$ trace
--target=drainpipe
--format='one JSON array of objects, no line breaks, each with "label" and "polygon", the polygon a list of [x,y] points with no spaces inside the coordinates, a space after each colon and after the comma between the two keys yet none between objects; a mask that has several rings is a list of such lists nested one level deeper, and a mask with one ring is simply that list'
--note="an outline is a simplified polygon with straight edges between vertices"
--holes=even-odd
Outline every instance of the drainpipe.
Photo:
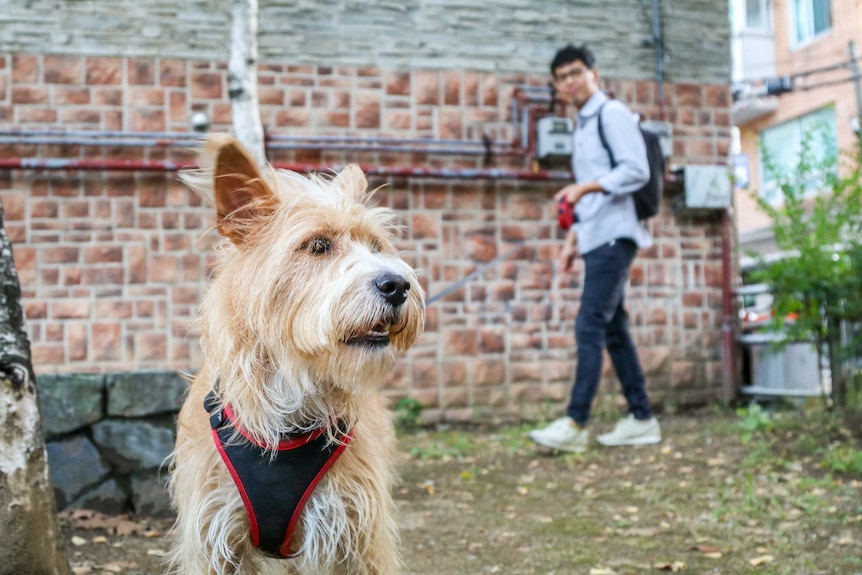
[{"label": "drainpipe", "polygon": [[722,358],[723,398],[725,403],[729,403],[735,396],[738,388],[736,376],[737,372],[736,319],[734,313],[734,289],[733,285],[734,269],[732,263],[732,248],[731,235],[733,230],[732,213],[730,209],[724,209],[722,216],[722,239],[721,243],[722,261],[722,307],[723,311],[722,332]]},{"label": "drainpipe", "polygon": [[653,21],[652,28],[655,51],[656,79],[658,91],[658,100],[660,116],[660,120],[665,121],[664,94],[664,65],[663,42],[663,35],[661,17],[661,4],[660,0],[653,0]]}]

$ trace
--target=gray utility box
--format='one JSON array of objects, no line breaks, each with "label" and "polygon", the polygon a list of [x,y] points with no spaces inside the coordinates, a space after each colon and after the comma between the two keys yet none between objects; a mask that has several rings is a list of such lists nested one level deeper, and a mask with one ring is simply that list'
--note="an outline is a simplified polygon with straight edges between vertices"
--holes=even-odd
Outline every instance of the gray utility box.
[{"label": "gray utility box", "polygon": [[724,209],[731,206],[731,181],[729,169],[725,166],[707,165],[689,165],[684,167],[684,180],[685,194],[684,207],[691,209]]},{"label": "gray utility box", "polygon": [[818,354],[814,345],[807,342],[793,342],[777,349],[774,345],[780,335],[772,333],[744,334],[737,339],[750,351],[751,369],[751,385],[741,388],[742,393],[753,395],[795,396],[799,397],[810,396],[820,396],[822,393]]},{"label": "gray utility box", "polygon": [[548,116],[538,120],[536,126],[536,158],[540,160],[555,158],[571,157],[573,153],[573,121],[568,118]]}]

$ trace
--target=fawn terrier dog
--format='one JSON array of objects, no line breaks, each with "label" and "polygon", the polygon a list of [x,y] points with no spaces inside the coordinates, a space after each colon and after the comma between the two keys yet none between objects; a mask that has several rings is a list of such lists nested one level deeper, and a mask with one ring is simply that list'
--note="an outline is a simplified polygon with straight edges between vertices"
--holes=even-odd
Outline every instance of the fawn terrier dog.
[{"label": "fawn terrier dog", "polygon": [[200,306],[197,321],[204,363],[192,380],[178,419],[177,442],[172,456],[170,490],[178,516],[173,532],[176,542],[170,554],[173,570],[184,575],[225,574],[398,574],[401,566],[391,490],[395,477],[392,465],[395,447],[393,423],[378,391],[397,354],[413,345],[424,329],[424,295],[413,269],[399,258],[393,245],[394,215],[389,209],[368,206],[367,180],[357,165],[347,166],[331,179],[257,166],[245,149],[229,135],[211,135],[199,159],[199,169],[182,174],[185,183],[216,205],[218,233],[215,278]]}]

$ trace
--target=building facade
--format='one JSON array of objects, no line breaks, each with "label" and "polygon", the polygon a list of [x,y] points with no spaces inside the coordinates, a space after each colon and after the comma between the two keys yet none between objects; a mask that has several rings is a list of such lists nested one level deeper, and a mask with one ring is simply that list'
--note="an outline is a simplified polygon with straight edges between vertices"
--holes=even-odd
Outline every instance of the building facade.
[{"label": "building facade", "polygon": [[[355,160],[367,168],[379,202],[397,210],[404,232],[398,243],[431,297],[490,262],[497,263],[427,309],[427,332],[384,386],[393,399],[409,396],[421,401],[430,420],[532,417],[566,398],[576,362],[573,331],[579,300],[579,278],[561,276],[553,263],[562,240],[551,199],[566,179],[554,172],[535,169],[523,120],[526,108],[539,109],[554,51],[568,42],[586,42],[597,53],[604,86],[647,119],[669,121],[673,131],[671,164],[727,165],[731,144],[730,35],[726,4],[704,1],[653,2],[660,17],[638,0],[568,2],[411,0],[411,2],[260,2],[259,95],[270,160],[280,165],[323,170]],[[176,181],[176,169],[194,160],[188,149],[194,120],[205,119],[209,131],[231,130],[227,67],[230,27],[229,2],[140,0],[0,2],[0,195],[19,273],[36,374],[100,373],[195,369],[201,357],[188,324],[206,286],[212,260],[213,212]],[[660,215],[648,223],[656,243],[635,261],[627,304],[654,401],[668,406],[701,403],[731,394],[721,347],[727,319],[725,278],[727,239],[721,211],[686,212],[670,190]],[[620,392],[609,370],[604,395]]]},{"label": "building facade", "polygon": [[764,167],[764,150],[784,169],[792,169],[796,164],[805,135],[813,130],[826,135],[826,141],[818,135],[811,140],[813,154],[818,157],[839,150],[851,150],[858,140],[861,102],[859,80],[852,77],[858,73],[859,57],[858,48],[862,39],[862,7],[852,0],[733,0],[732,5],[734,63],[734,122],[739,134],[737,163],[744,186],[738,188],[735,200],[740,247],[765,254],[776,251],[768,216],[757,208],[754,196],[768,197],[772,190],[772,177]]}]

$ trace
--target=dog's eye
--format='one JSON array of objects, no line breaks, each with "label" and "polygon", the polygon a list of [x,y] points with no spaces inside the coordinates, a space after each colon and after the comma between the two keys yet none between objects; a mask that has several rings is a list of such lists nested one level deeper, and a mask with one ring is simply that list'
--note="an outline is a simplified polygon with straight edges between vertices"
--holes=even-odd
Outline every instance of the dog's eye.
[{"label": "dog's eye", "polygon": [[302,249],[313,255],[324,255],[330,253],[332,245],[331,240],[326,237],[319,236],[310,239],[303,244]]},{"label": "dog's eye", "polygon": [[382,252],[384,248],[382,243],[380,241],[375,239],[374,241],[373,239],[370,245],[370,248],[373,253],[378,253]]}]

